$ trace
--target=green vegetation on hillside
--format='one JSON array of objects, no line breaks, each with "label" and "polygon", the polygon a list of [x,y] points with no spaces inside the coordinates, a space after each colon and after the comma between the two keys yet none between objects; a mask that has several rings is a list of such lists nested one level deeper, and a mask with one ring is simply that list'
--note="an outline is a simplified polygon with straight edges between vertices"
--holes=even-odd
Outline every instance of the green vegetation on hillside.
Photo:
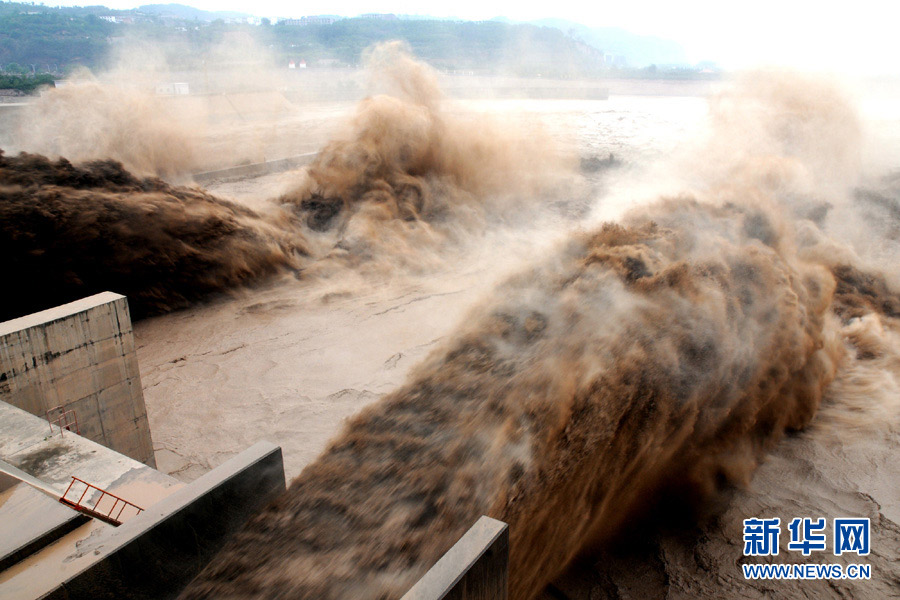
[{"label": "green vegetation on hillside", "polygon": [[11,64],[6,67],[6,73],[0,74],[0,89],[13,89],[28,93],[32,92],[39,87],[45,85],[52,85],[54,80],[52,75],[46,73],[34,75],[18,74],[10,73],[20,69],[19,65]]},{"label": "green vegetation on hillside", "polygon": [[358,63],[363,50],[377,42],[389,40],[402,40],[408,43],[413,53],[439,69],[452,70],[502,71],[520,75],[582,76],[596,74],[602,67],[602,55],[597,49],[573,40],[557,29],[495,22],[476,22],[354,19],[341,20],[329,25],[292,26],[279,24],[262,28],[263,40],[269,42],[281,56],[302,59],[312,64],[319,60],[332,58],[349,65]]},{"label": "green vegetation on hillside", "polygon": [[0,8],[0,64],[5,72],[10,64],[22,65],[30,72],[59,72],[72,65],[96,65],[105,57],[109,47],[109,38],[116,26],[99,18],[95,15],[15,3],[1,3]]},{"label": "green vegetation on hillside", "polygon": [[[113,10],[102,6],[59,8],[12,2],[0,2],[0,71],[7,73],[64,73],[79,65],[98,70],[110,66],[115,48],[133,42],[145,42],[160,50],[173,70],[193,70],[251,64],[286,68],[289,61],[305,61],[308,66],[357,66],[365,49],[380,41],[404,40],[416,56],[440,70],[560,78],[620,76],[641,77],[691,77],[694,71],[624,69],[605,65],[603,49],[554,27],[493,21],[477,22],[434,20],[363,18],[339,19],[329,24],[301,24],[296,20],[271,24],[265,19],[258,25],[247,24],[238,13],[211,13],[178,5],[151,5],[128,11]],[[216,16],[235,14],[226,21]]]}]

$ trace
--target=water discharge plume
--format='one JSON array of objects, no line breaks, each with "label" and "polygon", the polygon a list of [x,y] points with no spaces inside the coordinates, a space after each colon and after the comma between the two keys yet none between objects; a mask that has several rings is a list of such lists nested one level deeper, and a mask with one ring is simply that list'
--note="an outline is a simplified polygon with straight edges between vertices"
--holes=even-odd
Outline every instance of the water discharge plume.
[{"label": "water discharge plume", "polygon": [[431,71],[402,53],[395,44],[374,49],[371,58],[376,80],[391,87],[396,96],[379,95],[362,102],[346,136],[330,144],[300,177],[300,187],[277,201],[264,203],[263,214],[194,189],[170,186],[157,179],[139,179],[129,172],[174,175],[192,169],[191,131],[166,113],[160,100],[135,88],[89,80],[49,91],[30,109],[28,146],[83,159],[105,158],[76,167],[63,158],[55,163],[34,153],[2,158],[0,200],[8,261],[27,282],[39,271],[45,275],[23,295],[8,299],[2,315],[11,317],[109,288],[129,296],[136,317],[186,306],[214,292],[247,283],[283,268],[304,268],[306,274],[340,272],[364,264],[391,271],[402,265],[418,269],[442,263],[448,237],[468,236],[483,230],[488,216],[537,205],[541,194],[557,193],[570,174],[562,160],[547,157],[546,138],[514,134],[485,117],[443,114]]},{"label": "water discharge plume", "polygon": [[[358,415],[283,496],[250,522],[184,592],[184,598],[393,598],[401,596],[483,513],[504,520],[511,526],[511,597],[531,599],[581,552],[600,546],[655,500],[689,491],[693,498],[707,498],[729,484],[746,484],[767,450],[786,432],[804,428],[813,418],[831,381],[854,401],[828,407],[835,423],[857,423],[875,381],[883,390],[876,407],[883,416],[897,412],[893,374],[900,370],[899,299],[888,279],[859,264],[851,248],[839,252],[827,229],[833,213],[852,209],[859,125],[844,96],[831,87],[762,75],[714,101],[708,157],[683,177],[695,191],[634,208],[619,221],[569,236],[550,256],[507,280],[394,391]],[[375,48],[369,58],[382,94],[363,100],[344,134],[327,146],[290,191],[261,213],[200,191],[133,176],[115,161],[97,161],[78,166],[27,154],[0,158],[0,248],[20,293],[6,295],[0,319],[107,289],[127,294],[136,316],[169,310],[285,269],[340,272],[346,266],[424,264],[451,240],[532,215],[572,189],[570,164],[548,148],[548,137],[446,106],[429,69],[409,59],[395,43]],[[165,172],[164,160],[144,150],[125,160],[140,172]],[[894,198],[867,201],[889,212]],[[125,157],[128,145],[106,151]]]},{"label": "water discharge plume", "polygon": [[[510,523],[510,597],[522,600],[535,596],[581,552],[602,544],[654,501],[687,491],[693,499],[712,496],[729,484],[746,484],[767,450],[785,433],[808,426],[843,361],[864,376],[867,365],[896,373],[898,345],[894,320],[898,297],[884,278],[857,265],[851,248],[837,253],[824,228],[832,202],[848,204],[857,173],[858,122],[845,97],[832,86],[759,73],[714,105],[707,160],[685,179],[696,190],[634,208],[620,220],[571,237],[550,258],[504,282],[398,389],[354,418],[324,453],[295,479],[287,492],[252,520],[183,593],[183,598],[399,598],[483,513]],[[423,100],[411,107],[393,98],[360,119],[362,133],[391,120],[392,111],[414,115],[391,127],[411,138],[408,146],[357,136],[312,168],[296,202],[312,219],[325,203],[332,207],[326,219],[343,218],[374,188],[391,219],[402,221],[404,201],[414,220],[426,213],[428,194],[404,196],[401,177],[430,171],[410,167],[436,155],[431,104]],[[851,377],[839,376],[840,387],[860,396],[867,390]]]},{"label": "water discharge plume", "polygon": [[9,279],[18,283],[17,293],[5,295],[0,309],[1,321],[109,289],[127,295],[135,317],[181,308],[216,292],[247,283],[278,270],[296,268],[307,251],[300,226],[286,213],[261,214],[196,189],[171,186],[156,178],[137,179],[114,161],[96,161],[77,167],[63,159],[55,162],[41,156],[25,154],[7,158],[0,150],[0,245]]},{"label": "water discharge plume", "polygon": [[551,139],[532,126],[515,128],[479,114],[448,110],[444,105],[433,71],[410,58],[396,41],[373,48],[367,58],[375,88],[387,92],[366,98],[360,103],[344,134],[323,148],[312,165],[305,170],[297,186],[279,200],[296,208],[312,231],[336,232],[340,239],[336,251],[352,258],[369,257],[379,251],[390,254],[392,247],[411,238],[422,242],[415,247],[483,228],[487,218],[514,218],[517,212],[533,209],[572,181],[575,164],[553,151]]},{"label": "water discharge plume", "polygon": [[95,160],[114,160],[122,163],[128,170],[141,175],[168,176],[184,175],[193,171],[198,163],[197,144],[197,124],[203,121],[192,112],[175,111],[165,103],[172,100],[154,96],[152,87],[101,82],[88,76],[63,87],[46,90],[39,99],[27,107],[19,123],[14,146],[22,150],[56,157],[61,156],[76,162]]},{"label": "water discharge plume", "polygon": [[504,283],[501,293],[468,316],[467,325],[417,369],[407,384],[355,418],[324,454],[294,481],[288,492],[249,524],[190,587],[183,597],[397,598],[483,513],[509,522],[511,530],[511,598],[530,598],[583,549],[615,532],[636,508],[671,481],[690,481],[700,493],[715,491],[726,481],[746,481],[763,451],[787,429],[801,429],[815,413],[825,386],[833,378],[837,348],[823,327],[835,283],[826,269],[797,261],[775,227],[777,217],[758,208],[734,205],[717,207],[689,199],[665,201],[619,225],[608,224],[592,234],[578,236],[547,262]]},{"label": "water discharge plume", "polygon": [[742,167],[760,160],[783,163],[785,169],[803,167],[819,193],[830,191],[834,185],[841,192],[856,183],[860,167],[862,139],[862,125],[850,93],[837,82],[790,71],[757,71],[743,74],[730,88],[713,98],[710,109],[711,136],[709,149],[716,162]]}]

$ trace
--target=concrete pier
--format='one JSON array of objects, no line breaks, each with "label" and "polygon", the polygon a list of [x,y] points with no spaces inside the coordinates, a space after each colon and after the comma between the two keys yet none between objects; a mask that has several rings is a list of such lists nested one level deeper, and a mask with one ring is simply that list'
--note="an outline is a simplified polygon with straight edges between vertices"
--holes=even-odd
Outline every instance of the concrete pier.
[{"label": "concrete pier", "polygon": [[[76,489],[69,498],[104,513],[115,509],[116,520],[126,523],[140,516],[135,507],[147,509],[182,488],[184,484],[150,467],[69,431],[50,432],[46,420],[0,401],[0,597],[39,597],[40,581],[52,580],[55,570],[65,571],[63,559],[89,540],[114,527],[108,520],[96,519],[60,502],[75,477],[88,481],[100,490]],[[114,507],[110,495],[100,496],[101,489],[134,505]]]},{"label": "concrete pier", "polygon": [[266,442],[260,442],[198,479],[148,507],[144,512],[117,528],[94,522],[72,533],[0,575],[0,589],[8,590],[12,597],[27,599],[92,600],[163,600],[176,597],[188,582],[206,565],[224,541],[276,495],[284,491],[285,483],[281,448]]},{"label": "concrete pier", "polygon": [[403,596],[402,600],[508,600],[508,563],[509,549],[508,526],[504,523],[483,515],[446,554]]},{"label": "concrete pier", "polygon": [[[81,435],[149,466],[156,466],[143,396],[128,305],[125,296],[105,292],[81,300],[12,320],[0,323],[0,400],[46,419],[48,412],[59,406],[72,411]],[[51,412],[51,421],[61,412]]]}]

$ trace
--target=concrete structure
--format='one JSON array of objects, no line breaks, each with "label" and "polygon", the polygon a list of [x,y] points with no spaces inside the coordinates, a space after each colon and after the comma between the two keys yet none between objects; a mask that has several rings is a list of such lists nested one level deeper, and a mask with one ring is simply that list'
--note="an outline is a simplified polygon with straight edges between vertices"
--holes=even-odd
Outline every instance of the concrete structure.
[{"label": "concrete structure", "polygon": [[[143,464],[71,432],[60,430],[50,434],[47,420],[0,401],[0,598],[8,593],[16,597],[38,597],[30,593],[34,581],[45,580],[58,564],[45,556],[65,556],[78,545],[108,529],[114,529],[112,522],[127,522],[138,516],[137,508],[149,507],[183,487],[182,483]],[[114,510],[116,519],[96,519],[59,501],[68,491],[70,502],[96,508],[103,513]],[[74,477],[84,479],[108,494],[78,486],[69,491]],[[114,507],[111,493],[133,505],[120,503]]]},{"label": "concrete structure", "polygon": [[[188,485],[69,431],[49,435],[45,420],[0,401],[0,598],[173,598],[219,549],[223,541],[286,487],[281,449],[263,441]],[[105,499],[95,491],[79,489],[69,500],[89,506],[109,507],[111,493],[143,509],[140,513],[127,506],[117,528],[108,519],[92,518],[90,511],[76,510],[60,502],[74,475],[106,491]]]},{"label": "concrete structure", "polygon": [[42,417],[57,407],[73,410],[81,435],[147,465],[156,466],[141,385],[130,317],[126,297],[109,292],[105,292],[81,300],[23,317],[0,323],[0,400]]},{"label": "concrete structure", "polygon": [[37,552],[72,531],[90,521],[90,517],[81,514],[63,505],[48,495],[10,475],[0,472],[0,523],[3,527],[0,537],[0,573]]},{"label": "concrete structure", "polygon": [[64,600],[131,599],[163,600],[176,597],[188,582],[206,565],[224,541],[275,496],[286,489],[281,448],[266,442],[261,442],[149,507],[141,514],[118,527],[86,525],[0,575],[0,589],[17,598],[43,598]]},{"label": "concrete structure", "polygon": [[[174,598],[195,577],[234,532],[286,488],[281,448],[267,442],[259,443],[187,485],[146,465],[153,461],[127,303],[121,295],[107,293],[0,324],[0,598],[71,600],[152,600]],[[405,596],[403,600],[506,600],[508,575],[508,530],[506,524],[483,516]],[[55,425],[45,415],[57,405],[78,415]],[[132,459],[112,449],[118,446],[133,454]],[[97,440],[93,441],[74,432],[76,428]]]},{"label": "concrete structure", "polygon": [[[47,421],[0,400],[0,471],[24,481],[57,499],[67,490],[73,477],[77,477],[108,491],[118,493],[127,499],[130,494],[124,492],[129,487],[139,488],[144,500],[155,500],[167,494],[166,488],[177,488],[182,485],[179,481],[146,465],[72,432],[57,430],[51,434]],[[149,486],[161,488],[159,493],[148,493]]]},{"label": "concrete structure", "polygon": [[[221,546],[222,542],[286,487],[281,448],[263,441],[188,485],[145,465],[154,464],[127,303],[123,296],[107,293],[0,324],[0,598],[167,598],[176,596]],[[118,448],[144,461],[136,460],[110,448]],[[59,423],[52,422],[57,415],[65,416]],[[79,429],[96,441],[78,434]]]},{"label": "concrete structure", "polygon": [[218,182],[262,176],[267,174],[285,171],[309,164],[317,157],[317,151],[286,158],[239,166],[207,172],[195,173],[192,177],[195,182],[201,184],[207,184],[214,181]]},{"label": "concrete structure", "polygon": [[[93,600],[105,598],[145,600],[175,598],[185,585],[200,571],[235,531],[286,488],[281,448],[263,441],[187,485],[71,433],[53,436],[43,435],[44,421],[0,401],[0,485],[15,484],[0,493],[0,597]],[[508,530],[506,524],[483,516],[405,596],[403,600],[506,600],[508,575]],[[59,503],[57,497],[65,482],[60,474],[69,470],[145,508],[140,514],[132,514],[119,528],[86,516]]]},{"label": "concrete structure", "polygon": [[508,562],[509,550],[508,525],[483,515],[450,550],[403,596],[402,600],[506,600],[508,596]]}]

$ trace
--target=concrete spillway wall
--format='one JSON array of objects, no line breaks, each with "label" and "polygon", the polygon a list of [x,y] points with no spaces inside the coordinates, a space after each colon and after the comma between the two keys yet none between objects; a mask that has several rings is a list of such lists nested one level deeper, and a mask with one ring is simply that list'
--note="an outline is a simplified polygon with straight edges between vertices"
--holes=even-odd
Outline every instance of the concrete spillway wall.
[{"label": "concrete spillway wall", "polygon": [[106,291],[81,300],[23,317],[0,323],[0,400],[39,416],[46,416],[49,410],[62,406],[74,412],[81,435],[142,463],[156,467],[141,384],[128,305],[126,297]]}]

